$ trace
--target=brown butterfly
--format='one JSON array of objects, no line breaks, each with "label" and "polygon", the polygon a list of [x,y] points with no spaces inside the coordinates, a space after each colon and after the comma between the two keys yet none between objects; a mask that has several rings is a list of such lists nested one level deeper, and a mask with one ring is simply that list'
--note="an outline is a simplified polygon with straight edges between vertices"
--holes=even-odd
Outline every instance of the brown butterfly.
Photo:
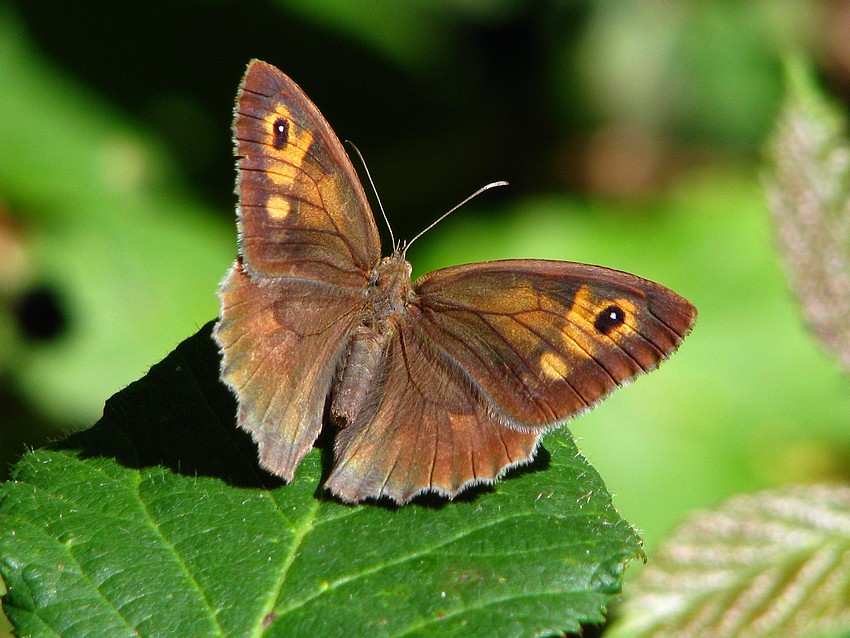
[{"label": "brown butterfly", "polygon": [[359,179],[340,142],[317,108],[291,79],[270,64],[255,60],[249,64],[237,97],[234,126],[238,173],[240,254],[220,288],[221,316],[214,335],[223,352],[222,377],[239,398],[238,422],[258,443],[261,466],[288,481],[319,435],[327,406],[337,428],[334,466],[324,486],[345,502],[386,497],[402,505],[421,492],[433,491],[451,498],[470,485],[495,481],[510,468],[531,461],[543,433],[595,404],[612,390],[653,367],[675,350],[696,319],[696,310],[688,301],[662,286],[626,273],[586,264],[540,260],[503,260],[462,265],[434,271],[411,283],[411,267],[400,250],[382,259],[377,228]]}]

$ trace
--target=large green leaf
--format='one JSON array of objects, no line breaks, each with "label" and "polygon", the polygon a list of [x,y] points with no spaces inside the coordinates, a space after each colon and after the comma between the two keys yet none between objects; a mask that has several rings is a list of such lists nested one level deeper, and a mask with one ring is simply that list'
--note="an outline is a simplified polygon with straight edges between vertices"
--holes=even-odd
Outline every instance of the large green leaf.
[{"label": "large green leaf", "polygon": [[218,380],[218,359],[208,325],[137,381],[108,401],[102,419],[92,428],[24,457],[0,492],[0,568],[9,588],[4,607],[21,635],[44,636],[359,636],[536,636],[578,629],[581,624],[600,622],[610,600],[619,591],[624,563],[642,553],[635,532],[617,513],[600,478],[579,453],[566,430],[550,434],[536,462],[492,488],[482,488],[451,503],[426,498],[400,509],[376,505],[346,506],[329,499],[318,489],[328,458],[319,448],[308,454],[291,485],[284,485],[258,468],[253,442],[234,426],[235,402]]}]

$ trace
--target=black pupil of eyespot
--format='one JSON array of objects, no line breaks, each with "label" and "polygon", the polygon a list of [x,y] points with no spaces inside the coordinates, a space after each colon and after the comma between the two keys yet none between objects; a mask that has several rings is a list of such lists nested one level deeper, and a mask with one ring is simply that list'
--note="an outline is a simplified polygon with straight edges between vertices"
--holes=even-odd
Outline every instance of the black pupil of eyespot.
[{"label": "black pupil of eyespot", "polygon": [[279,118],[275,120],[273,127],[273,144],[275,148],[280,149],[284,147],[288,142],[289,122],[285,119]]},{"label": "black pupil of eyespot", "polygon": [[624,323],[625,319],[625,313],[621,308],[615,305],[610,305],[598,314],[594,323],[596,330],[604,334],[608,334],[615,328]]}]

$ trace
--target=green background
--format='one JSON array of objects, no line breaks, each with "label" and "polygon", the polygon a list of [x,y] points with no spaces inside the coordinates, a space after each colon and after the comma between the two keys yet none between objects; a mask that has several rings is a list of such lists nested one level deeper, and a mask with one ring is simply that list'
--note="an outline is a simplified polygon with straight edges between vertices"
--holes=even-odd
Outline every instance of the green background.
[{"label": "green background", "polygon": [[[215,289],[235,254],[233,163],[229,128],[236,86],[250,57],[264,58],[292,76],[314,100],[342,139],[356,142],[369,167],[397,237],[408,238],[479,186],[503,178],[512,184],[472,201],[423,238],[409,254],[417,274],[446,265],[493,258],[544,257],[604,264],[657,280],[689,298],[701,312],[695,330],[672,360],[570,425],[582,451],[600,472],[624,517],[643,531],[650,560],[653,548],[687,513],[738,492],[788,483],[847,478],[850,473],[850,392],[838,367],[805,328],[784,277],[765,200],[763,153],[783,96],[782,57],[802,53],[815,61],[827,88],[840,99],[850,95],[850,70],[841,3],[775,1],[737,2],[513,2],[509,0],[341,2],[276,2],[92,3],[0,2],[0,457],[8,466],[28,447],[97,421],[105,399],[134,380],[217,313]],[[29,337],[21,308],[36,299],[36,320],[58,312],[55,335]]]}]

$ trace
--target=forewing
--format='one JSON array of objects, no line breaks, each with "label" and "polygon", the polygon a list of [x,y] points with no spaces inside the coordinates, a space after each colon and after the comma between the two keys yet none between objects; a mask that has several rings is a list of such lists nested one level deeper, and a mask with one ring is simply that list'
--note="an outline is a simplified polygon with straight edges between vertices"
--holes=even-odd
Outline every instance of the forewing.
[{"label": "forewing", "polygon": [[519,429],[549,427],[594,404],[618,386],[655,367],[676,349],[696,319],[696,309],[686,300],[667,288],[627,273],[596,266],[566,262],[535,260],[505,260],[454,267],[428,273],[414,285],[419,300],[410,309],[423,341],[458,368],[508,424]]},{"label": "forewing", "polygon": [[374,219],[357,176],[340,142],[317,108],[288,76],[269,64],[254,59],[249,66],[240,86],[235,109],[234,130],[238,175],[240,253],[250,276],[291,276],[316,280],[344,287],[362,287],[380,257],[380,243]]},{"label": "forewing", "polygon": [[383,378],[372,410],[367,411],[337,434],[335,449],[335,465],[324,487],[343,500],[353,502],[369,498],[386,497],[402,505],[423,491],[434,491],[450,498],[471,484],[493,482],[510,467],[527,462],[533,457],[540,433],[506,428],[477,394],[477,390],[452,365],[441,352],[434,351],[422,338],[410,314],[401,317],[387,348]]},{"label": "forewing", "polygon": [[313,282],[288,278],[269,280],[258,285],[246,274],[241,260],[236,260],[219,293],[222,304],[222,314],[215,331],[215,337],[223,352],[222,378],[235,392],[239,400],[238,425],[250,433],[258,444],[261,466],[290,481],[296,467],[312,446],[321,428],[325,402],[350,331],[363,303],[363,293],[333,288]]}]

